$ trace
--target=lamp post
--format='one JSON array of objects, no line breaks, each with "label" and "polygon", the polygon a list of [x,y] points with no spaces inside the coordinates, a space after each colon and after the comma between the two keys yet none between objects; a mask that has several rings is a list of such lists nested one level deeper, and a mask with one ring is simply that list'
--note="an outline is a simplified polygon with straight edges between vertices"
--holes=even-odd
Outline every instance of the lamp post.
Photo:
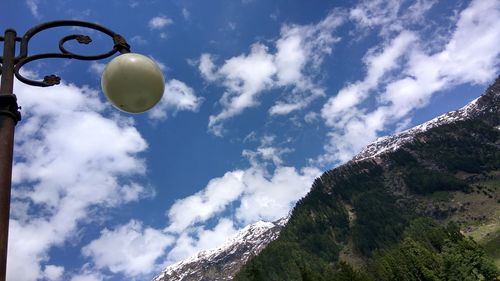
[{"label": "lamp post", "polygon": [[[49,87],[60,83],[60,78],[55,75],[48,75],[41,81],[32,80],[23,76],[19,70],[27,63],[41,59],[50,58],[58,58],[84,60],[97,60],[107,58],[117,53],[122,54],[113,59],[106,67],[102,76],[101,85],[106,96],[114,106],[123,111],[131,113],[138,113],[143,112],[151,108],[161,99],[164,89],[164,78],[158,66],[150,59],[142,55],[130,53],[130,47],[122,36],[100,25],[83,21],[69,20],[46,22],[29,29],[22,37],[18,37],[16,31],[8,28],[0,39],[3,44],[3,54],[0,58],[0,73],[1,77],[0,86],[0,281],[5,281],[6,273],[9,222],[14,136],[14,130],[17,122],[21,120],[17,99],[13,92],[14,77],[26,84],[41,87]],[[108,52],[96,55],[82,55],[74,53],[66,49],[65,43],[74,39],[81,44],[89,44],[92,40],[88,35],[74,34],[63,37],[59,42],[59,53],[49,53],[29,55],[28,50],[29,41],[39,32],[52,28],[65,27],[81,27],[95,30],[105,34],[112,38],[114,44],[112,49]],[[16,57],[16,43],[20,43],[20,51]]]}]

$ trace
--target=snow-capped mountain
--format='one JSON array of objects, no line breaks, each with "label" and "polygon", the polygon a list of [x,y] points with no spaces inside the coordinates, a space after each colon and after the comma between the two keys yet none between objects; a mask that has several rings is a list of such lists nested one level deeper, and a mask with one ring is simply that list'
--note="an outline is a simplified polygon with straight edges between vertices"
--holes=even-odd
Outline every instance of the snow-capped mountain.
[{"label": "snow-capped mountain", "polygon": [[266,222],[260,221],[244,228],[218,248],[206,251],[202,251],[195,256],[169,266],[162,272],[155,277],[152,281],[179,281],[226,280],[230,280],[249,259],[256,255],[272,241],[276,239],[288,219],[284,218],[275,222]]},{"label": "snow-capped mountain", "polygon": [[417,134],[421,133],[433,128],[446,124],[477,117],[488,112],[500,112],[500,76],[486,91],[482,96],[474,100],[459,110],[449,112],[422,124],[394,135],[382,137],[377,140],[366,147],[350,161],[360,161],[368,158],[372,158],[389,152],[394,151],[404,144],[412,141]]}]

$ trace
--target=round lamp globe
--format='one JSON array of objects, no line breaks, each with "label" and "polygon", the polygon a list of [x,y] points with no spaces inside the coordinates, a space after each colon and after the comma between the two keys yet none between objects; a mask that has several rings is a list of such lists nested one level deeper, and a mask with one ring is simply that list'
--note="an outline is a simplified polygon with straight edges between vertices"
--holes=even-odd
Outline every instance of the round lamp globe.
[{"label": "round lamp globe", "polygon": [[143,55],[135,53],[126,53],[116,57],[107,64],[101,78],[101,86],[104,93],[114,107],[129,113],[139,113],[147,111],[161,100],[165,87],[163,74],[157,64],[149,58]]}]

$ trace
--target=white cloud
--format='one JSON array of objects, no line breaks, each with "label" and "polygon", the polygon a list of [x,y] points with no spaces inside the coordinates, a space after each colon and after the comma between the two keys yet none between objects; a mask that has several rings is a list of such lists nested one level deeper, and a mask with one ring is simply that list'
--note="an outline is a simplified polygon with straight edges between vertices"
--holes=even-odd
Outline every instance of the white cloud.
[{"label": "white cloud", "polygon": [[164,94],[159,104],[158,104],[148,112],[148,117],[152,120],[159,120],[157,121],[165,120],[170,113],[174,115],[179,111],[192,111],[196,112],[199,108],[203,101],[203,97],[197,97],[194,92],[194,90],[181,81],[174,79],[166,82]]},{"label": "white cloud", "polygon": [[222,177],[212,179],[202,191],[183,199],[177,200],[168,212],[169,224],[165,231],[179,233],[188,228],[204,222],[212,218],[226,210],[228,206],[241,203],[235,210],[238,223],[246,224],[260,220],[273,221],[285,216],[290,210],[295,202],[307,193],[315,177],[319,176],[320,171],[314,168],[305,168],[299,171],[292,167],[278,166],[270,176],[263,166],[253,166],[247,169],[228,172]]},{"label": "white cloud", "polygon": [[416,0],[413,4],[408,7],[406,13],[403,18],[403,20],[405,20],[409,21],[413,23],[424,19],[424,15],[439,1],[436,0]]},{"label": "white cloud", "polygon": [[202,54],[200,57],[199,64],[198,68],[203,78],[209,81],[212,81],[218,78],[218,74],[214,71],[216,71],[216,67],[214,63],[213,64],[213,59],[211,55],[209,54]]},{"label": "white cloud", "polygon": [[106,64],[93,61],[90,66],[89,69],[90,72],[94,74],[98,77],[100,78],[102,75],[106,66]]},{"label": "white cloud", "polygon": [[272,146],[272,144],[275,140],[275,136],[265,136],[261,138],[259,147],[255,151],[247,149],[243,150],[242,155],[246,157],[249,161],[252,167],[256,167],[260,165],[267,166],[267,163],[272,162],[276,168],[283,164],[282,155],[294,151],[291,149]]},{"label": "white cloud", "polygon": [[140,35],[136,35],[132,37],[131,37],[130,41],[135,44],[140,45],[147,45],[148,43],[148,41],[141,36]]},{"label": "white cloud", "polygon": [[383,46],[377,51],[372,50],[365,56],[364,61],[367,68],[367,73],[365,79],[348,85],[340,90],[337,95],[330,98],[324,106],[321,113],[328,126],[343,128],[345,124],[345,117],[349,118],[353,111],[353,108],[366,99],[371,91],[377,89],[383,77],[399,66],[399,59],[408,51],[411,44],[415,42],[417,38],[415,34],[407,31],[403,31],[395,38]]},{"label": "white cloud", "polygon": [[192,256],[201,251],[216,248],[225,242],[227,238],[235,234],[237,231],[232,221],[226,218],[221,218],[213,229],[206,229],[203,227],[195,228],[184,232],[177,238],[175,246],[169,252],[167,260],[167,263],[174,263]]},{"label": "white cloud", "polygon": [[89,214],[93,210],[119,206],[147,195],[147,189],[130,178],[144,175],[145,165],[139,154],[147,148],[147,144],[133,125],[133,120],[116,115],[113,119],[102,116],[107,106],[98,99],[98,92],[88,88],[80,88],[73,85],[64,84],[48,89],[36,89],[16,82],[16,93],[23,107],[24,119],[17,127],[15,148],[16,152],[13,173],[13,190],[12,199],[13,211],[10,222],[8,280],[30,281],[36,280],[41,276],[56,278],[61,268],[50,266],[48,252],[54,247],[62,246],[68,239],[77,238],[79,226],[92,220]]},{"label": "white cloud", "polygon": [[104,276],[102,274],[98,273],[88,272],[86,272],[81,274],[73,276],[70,281],[101,281],[105,280]]},{"label": "white cloud", "polygon": [[358,27],[362,29],[380,27],[381,35],[388,36],[394,32],[399,32],[411,25],[416,24],[422,24],[428,22],[423,20],[424,15],[437,3],[437,0],[362,0],[355,7],[350,10],[350,19],[357,23]]},{"label": "white cloud", "polygon": [[273,62],[273,56],[268,53],[268,47],[258,43],[253,45],[249,55],[241,55],[227,60],[223,66],[218,71],[218,75],[224,78],[223,83],[227,90],[220,100],[223,110],[219,114],[210,116],[209,121],[209,128],[217,135],[221,135],[222,131],[221,121],[230,118],[241,113],[244,109],[254,106],[258,104],[257,97],[263,90],[268,89],[273,86],[273,81],[272,76],[276,73],[277,69]]},{"label": "white cloud", "polygon": [[286,25],[282,27],[280,37],[275,43],[277,52],[271,53],[268,47],[261,43],[254,43],[249,54],[243,54],[226,60],[222,66],[216,67],[210,54],[204,54],[200,57],[199,68],[202,77],[211,82],[220,82],[226,90],[219,101],[223,111],[209,117],[209,130],[216,135],[222,135],[224,121],[242,113],[245,109],[259,105],[259,96],[267,90],[280,87],[284,88],[289,87],[293,88],[285,96],[284,100],[278,101],[268,112],[273,115],[283,115],[303,108],[310,104],[313,100],[324,95],[324,90],[314,83],[314,77],[320,72],[319,68],[325,56],[331,53],[333,44],[341,40],[332,33],[343,21],[342,13],[334,11],[316,25]]},{"label": "white cloud", "polygon": [[135,276],[147,274],[160,269],[161,264],[158,264],[158,259],[163,256],[166,247],[172,243],[173,239],[169,236],[156,229],[145,227],[139,221],[131,220],[128,224],[120,226],[113,230],[104,229],[98,239],[94,240],[82,249],[83,256],[91,257],[96,267],[99,269],[107,268],[114,273],[123,273],[129,276]]},{"label": "white cloud", "polygon": [[54,281],[63,280],[61,279],[64,272],[64,267],[60,266],[51,265],[47,265],[46,267],[45,265],[44,275],[47,280],[52,281]]},{"label": "white cloud", "polygon": [[151,18],[148,24],[151,30],[158,30],[163,28],[168,25],[173,24],[173,20],[165,16],[159,16]]},{"label": "white cloud", "polygon": [[255,222],[259,220],[269,221],[273,221],[286,216],[293,207],[296,201],[306,195],[310,188],[314,179],[322,173],[318,169],[309,167],[298,170],[293,167],[278,167],[271,176],[267,176],[267,172],[260,168],[253,167],[245,171],[243,181],[246,187],[244,192],[240,200],[240,205],[236,210],[236,218],[244,225]]},{"label": "white cloud", "polygon": [[35,18],[40,19],[41,17],[40,13],[39,12],[39,4],[40,0],[26,0],[26,4],[30,10],[32,14]]},{"label": "white cloud", "polygon": [[196,223],[203,222],[211,218],[225,209],[228,204],[237,200],[244,190],[245,186],[242,180],[245,171],[237,170],[236,171],[228,172],[221,177],[212,179],[203,190],[195,194],[176,201],[168,211],[169,225],[166,229],[167,232],[179,233]]},{"label": "white cloud", "polygon": [[356,7],[350,10],[350,18],[357,22],[360,25],[364,27],[371,27],[377,25],[386,25],[391,23],[398,19],[398,13],[400,9],[402,2],[401,0],[370,0],[372,1],[365,0],[360,2]]},{"label": "white cloud", "polygon": [[315,112],[309,112],[304,116],[304,120],[305,122],[310,124],[316,121],[320,118],[320,114],[319,114]]},{"label": "white cloud", "polygon": [[[500,61],[500,29],[494,27],[500,26],[500,2],[493,0],[471,1],[470,6],[461,12],[453,32],[447,43],[438,52],[430,53],[422,47],[418,39],[402,40],[407,43],[394,48],[396,42],[401,39],[401,34],[389,44],[385,44],[384,51],[378,56],[367,56],[365,63],[368,67],[368,73],[364,80],[347,86],[325,104],[322,111],[322,116],[328,125],[335,129],[329,134],[330,141],[325,147],[328,154],[319,158],[320,162],[325,163],[348,160],[365,145],[377,138],[378,134],[390,125],[397,125],[404,120],[408,122],[408,116],[413,110],[426,106],[434,93],[465,83],[479,84],[491,81],[498,73],[497,67]],[[373,79],[372,77],[385,77],[371,74],[373,70],[369,65],[374,65],[378,58],[384,58],[383,54],[393,48],[398,56],[388,55],[382,65],[391,66],[403,55],[395,71],[383,79]],[[369,109],[361,103],[367,98],[366,90],[377,89],[376,109]],[[383,67],[379,73],[385,73],[394,67]],[[412,47],[404,49],[410,42]]]}]

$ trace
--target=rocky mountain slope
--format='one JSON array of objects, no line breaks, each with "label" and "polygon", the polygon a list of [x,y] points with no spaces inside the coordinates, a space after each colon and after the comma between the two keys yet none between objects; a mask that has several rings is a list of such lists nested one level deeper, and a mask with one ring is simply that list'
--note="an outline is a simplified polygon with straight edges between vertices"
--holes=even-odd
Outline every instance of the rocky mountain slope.
[{"label": "rocky mountain slope", "polygon": [[248,260],[258,254],[264,247],[277,238],[287,219],[282,219],[275,222],[263,222],[261,221],[246,227],[240,231],[221,246],[215,249],[200,252],[195,256],[167,267],[163,272],[153,279],[153,281],[174,281],[228,280],[232,280],[233,277]]}]

